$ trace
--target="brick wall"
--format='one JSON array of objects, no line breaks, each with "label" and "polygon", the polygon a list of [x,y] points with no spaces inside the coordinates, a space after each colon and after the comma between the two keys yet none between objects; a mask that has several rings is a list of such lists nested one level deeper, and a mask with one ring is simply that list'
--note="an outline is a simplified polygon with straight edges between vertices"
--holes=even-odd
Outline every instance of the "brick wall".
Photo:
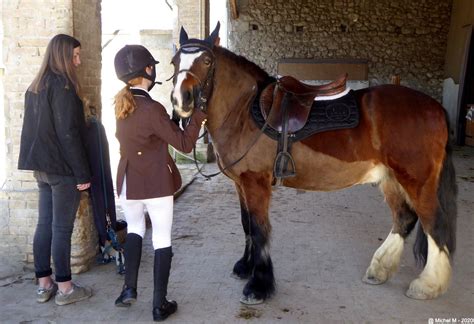
[{"label": "brick wall", "polygon": [[[22,126],[24,93],[39,69],[48,42],[55,34],[64,33],[76,36],[82,42],[83,48],[82,53],[83,61],[80,76],[85,91],[85,95],[100,105],[100,46],[101,42],[99,0],[84,1],[80,0],[60,1],[51,0],[37,1],[18,1],[11,0],[1,2],[1,15],[4,37],[2,45],[4,72],[3,76],[5,143],[0,143],[6,147],[6,180],[0,191],[0,257],[14,259],[31,261],[32,241],[37,218],[37,195],[36,184],[31,172],[16,170],[19,149],[20,135]],[[95,253],[95,241],[94,232],[87,194],[83,194],[73,239],[73,256],[78,258],[71,260],[76,272],[84,269],[83,263],[85,259],[84,253]]]},{"label": "brick wall", "polygon": [[179,44],[179,32],[182,25],[185,28],[190,38],[203,38],[205,35],[204,17],[205,9],[205,0],[176,0],[176,3],[178,11],[178,17],[175,31],[173,32],[174,36],[175,44]]},{"label": "brick wall", "polygon": [[[176,0],[176,4],[178,11],[177,19],[173,34],[173,38],[174,44],[179,44],[179,31],[183,25],[190,39],[191,38],[196,38],[201,39],[206,36],[205,21],[206,0]],[[209,161],[214,161],[213,153],[208,153],[208,142],[207,137],[198,141],[196,147],[198,156],[202,156]]]},{"label": "brick wall", "polygon": [[100,0],[72,0],[73,16],[73,33],[76,38],[80,40],[81,44],[81,56],[82,66],[79,70],[79,75],[83,90],[91,104],[100,112],[101,108],[101,51],[102,36],[101,31]]},{"label": "brick wall", "polygon": [[300,58],[319,59],[323,58],[342,59],[369,59],[369,80],[372,85],[390,82],[390,76],[396,74],[400,75],[402,85],[407,85],[425,92],[439,100],[442,92],[443,72],[452,0],[399,1],[383,0],[351,0],[293,1],[278,0],[272,1],[245,0],[239,2],[240,17],[236,20],[230,20],[229,31],[229,46],[233,51],[243,54],[272,74],[276,74],[278,60],[284,58]]},{"label": "brick wall", "polygon": [[[100,117],[101,111],[101,47],[102,40],[100,6],[100,0],[72,0],[73,24],[73,35],[81,41],[81,66],[79,70],[79,76],[84,94],[85,98],[85,103],[94,106]],[[95,259],[98,247],[97,240],[97,232],[93,220],[93,216],[87,193],[83,193],[83,197],[77,215],[72,239],[71,262],[71,268],[74,273],[85,271]]]}]

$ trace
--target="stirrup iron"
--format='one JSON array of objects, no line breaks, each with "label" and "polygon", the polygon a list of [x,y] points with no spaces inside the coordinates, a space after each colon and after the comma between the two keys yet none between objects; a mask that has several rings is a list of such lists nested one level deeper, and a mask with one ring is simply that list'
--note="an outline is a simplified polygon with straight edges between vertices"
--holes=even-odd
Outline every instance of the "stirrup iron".
[{"label": "stirrup iron", "polygon": [[277,178],[283,178],[292,177],[296,175],[295,163],[290,153],[288,152],[279,152],[276,157],[275,159],[274,166],[274,177]]}]

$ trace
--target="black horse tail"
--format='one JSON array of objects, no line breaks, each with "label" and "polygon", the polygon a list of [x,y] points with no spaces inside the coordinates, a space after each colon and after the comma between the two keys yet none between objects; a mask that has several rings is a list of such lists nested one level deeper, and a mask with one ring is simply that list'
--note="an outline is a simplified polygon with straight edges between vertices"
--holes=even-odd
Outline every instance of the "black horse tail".
[{"label": "black horse tail", "polygon": [[[457,188],[455,171],[452,159],[452,147],[448,140],[446,147],[446,153],[438,185],[437,196],[439,204],[436,211],[434,226],[430,234],[441,249],[446,246],[450,256],[454,255],[456,244],[456,229],[457,207],[456,199],[458,190]],[[427,260],[428,246],[427,238],[420,223],[418,226],[417,235],[413,249],[417,263],[424,266]]]}]

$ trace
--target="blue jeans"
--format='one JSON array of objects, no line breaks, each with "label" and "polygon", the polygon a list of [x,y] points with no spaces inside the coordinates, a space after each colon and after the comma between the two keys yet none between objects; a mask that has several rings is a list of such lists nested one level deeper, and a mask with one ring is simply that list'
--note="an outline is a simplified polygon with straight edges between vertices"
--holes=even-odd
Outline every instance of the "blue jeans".
[{"label": "blue jeans", "polygon": [[71,176],[65,176],[50,174],[43,172],[35,171],[34,175],[37,181],[39,189],[39,215],[33,243],[33,249],[36,278],[46,277],[52,275],[51,262],[51,255],[52,255],[55,268],[55,278],[57,282],[65,282],[71,280],[70,258],[71,252],[71,238],[76,214],[79,204],[81,195],[80,191],[76,188],[77,183],[75,178]]}]

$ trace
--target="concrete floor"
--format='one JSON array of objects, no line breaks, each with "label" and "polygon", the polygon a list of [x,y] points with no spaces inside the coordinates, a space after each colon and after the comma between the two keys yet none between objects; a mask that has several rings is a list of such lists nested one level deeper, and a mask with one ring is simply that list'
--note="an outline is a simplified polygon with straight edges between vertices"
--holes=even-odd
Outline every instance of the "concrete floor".
[{"label": "concrete floor", "polygon": [[[389,233],[391,226],[390,212],[377,188],[367,185],[330,193],[312,192],[300,192],[292,189],[280,188],[274,191],[270,217],[273,227],[271,253],[274,264],[277,288],[275,296],[264,304],[250,307],[240,305],[239,300],[245,281],[235,279],[230,276],[233,265],[243,254],[244,237],[240,223],[239,203],[232,182],[222,175],[208,181],[198,178],[176,201],[173,234],[174,256],[168,296],[178,301],[179,312],[168,319],[170,323],[231,323],[238,322],[271,323],[330,323],[334,322],[405,323],[429,323],[429,319],[438,320],[456,319],[459,324],[464,317],[471,324],[474,313],[474,148],[455,149],[455,162],[459,187],[458,206],[458,231],[457,250],[453,264],[453,280],[448,292],[436,300],[420,301],[409,299],[404,294],[409,284],[421,271],[415,264],[411,250],[414,236],[407,240],[399,272],[387,283],[377,286],[365,285],[361,280],[374,252]],[[153,251],[149,229],[146,236],[139,281],[139,301],[129,309],[118,309],[112,305],[121,290],[122,277],[116,274],[114,265],[96,266],[86,273],[76,276],[74,280],[94,288],[94,296],[89,300],[74,305],[58,307],[52,302],[41,305],[34,301],[35,287],[32,274],[25,274],[17,282],[0,287],[0,322],[32,322],[36,323],[63,322],[151,322],[152,278]],[[216,165],[208,165],[205,170],[213,172]]]}]

